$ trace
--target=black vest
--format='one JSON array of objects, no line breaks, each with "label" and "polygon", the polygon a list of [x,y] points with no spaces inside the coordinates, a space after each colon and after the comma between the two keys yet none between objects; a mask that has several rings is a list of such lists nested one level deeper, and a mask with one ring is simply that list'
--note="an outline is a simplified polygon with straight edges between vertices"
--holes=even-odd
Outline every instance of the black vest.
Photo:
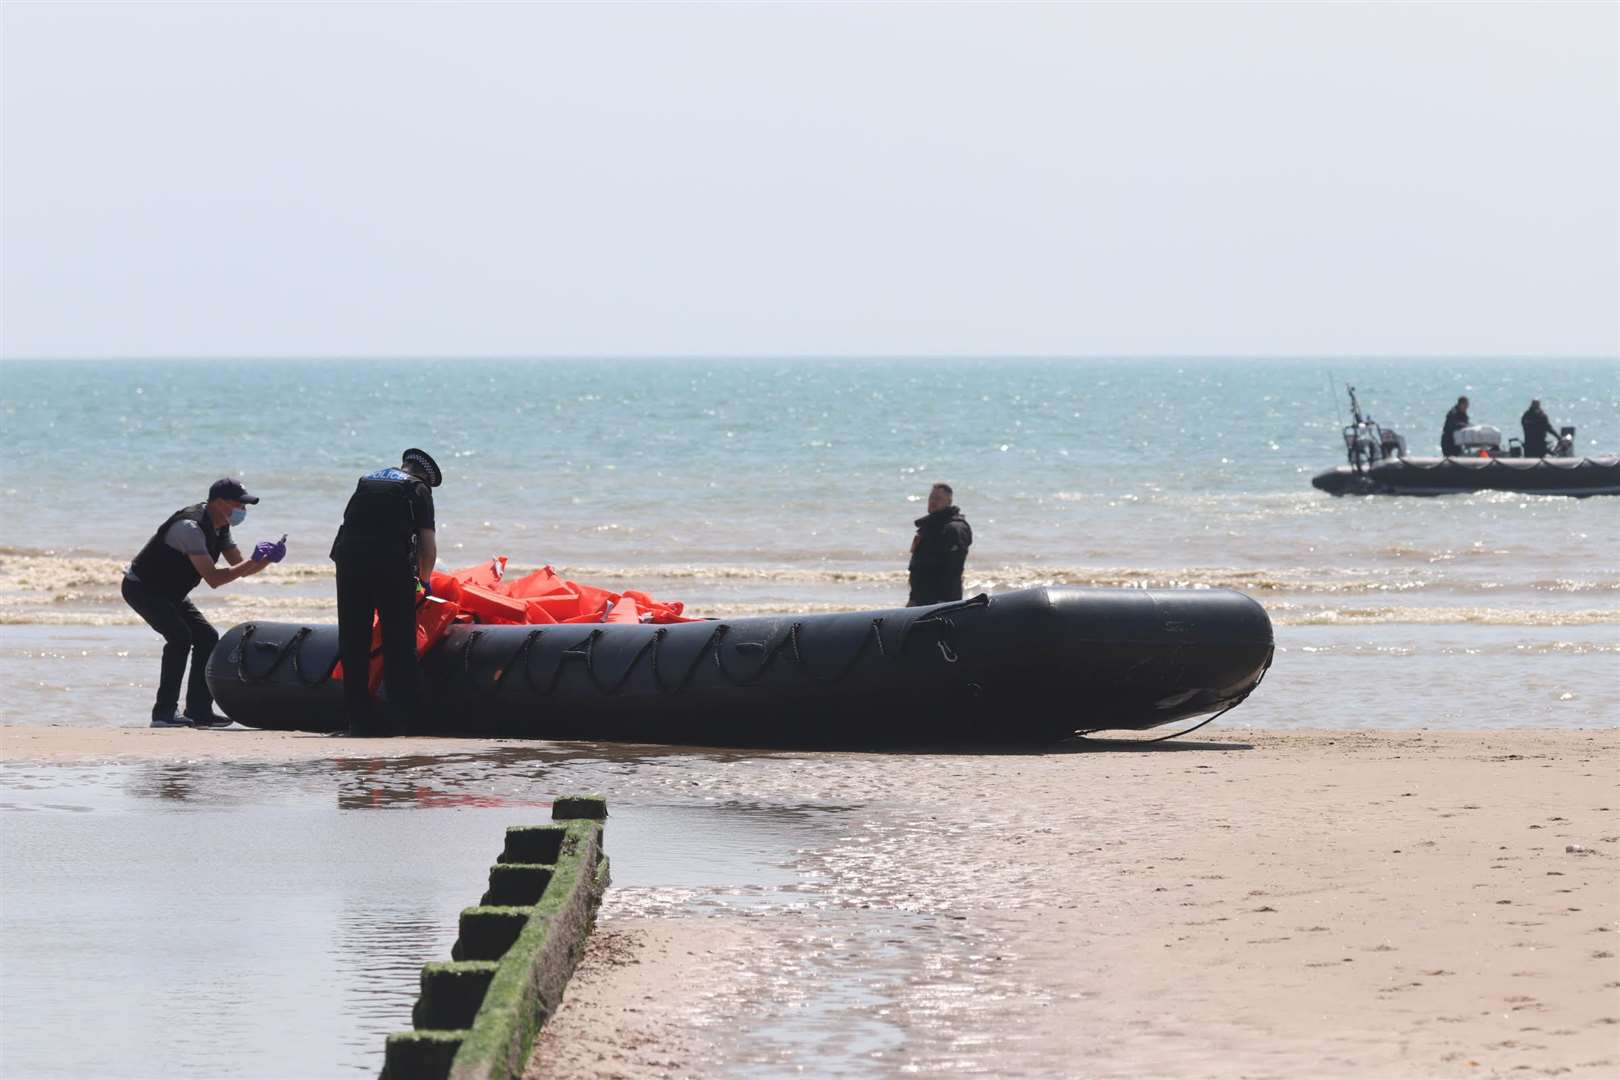
[{"label": "black vest", "polygon": [[1521,417],[1521,424],[1523,429],[1525,445],[1544,446],[1547,437],[1554,432],[1549,418],[1544,410],[1527,410]]},{"label": "black vest", "polygon": [[931,603],[962,599],[962,578],[967,554],[972,542],[971,528],[959,509],[953,505],[926,515],[916,520],[917,542],[908,566],[912,603]]},{"label": "black vest", "polygon": [[331,559],[352,567],[406,573],[414,577],[416,572],[417,525],[412,499],[414,485],[421,482],[413,478],[406,481],[368,477],[361,478],[345,509],[343,521],[331,551]]},{"label": "black vest", "polygon": [[189,556],[170,546],[166,541],[167,532],[178,520],[194,521],[201,530],[210,559],[217,561],[229,530],[216,530],[208,513],[206,503],[199,503],[177,511],[168,517],[131,563],[130,572],[145,585],[173,598],[182,598],[199,584],[202,578]]}]

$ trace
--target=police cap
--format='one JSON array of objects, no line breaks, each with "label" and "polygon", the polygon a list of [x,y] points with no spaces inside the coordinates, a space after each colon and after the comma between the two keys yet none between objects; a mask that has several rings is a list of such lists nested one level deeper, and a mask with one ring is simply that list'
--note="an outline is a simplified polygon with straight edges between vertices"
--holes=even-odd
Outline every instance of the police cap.
[{"label": "police cap", "polygon": [[439,467],[432,457],[425,451],[418,448],[411,448],[404,451],[402,458],[402,463],[416,468],[430,487],[438,487],[442,482],[442,473]]}]

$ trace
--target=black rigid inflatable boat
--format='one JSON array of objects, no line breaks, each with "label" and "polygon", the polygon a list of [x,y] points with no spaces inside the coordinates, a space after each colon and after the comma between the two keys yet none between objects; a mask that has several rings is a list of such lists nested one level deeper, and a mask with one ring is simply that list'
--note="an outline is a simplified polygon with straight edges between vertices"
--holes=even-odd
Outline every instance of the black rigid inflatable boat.
[{"label": "black rigid inflatable boat", "polygon": [[1575,428],[1565,426],[1552,453],[1544,457],[1529,456],[1512,438],[1504,453],[1499,429],[1486,425],[1462,428],[1453,434],[1465,453],[1450,457],[1409,457],[1404,437],[1363,415],[1353,386],[1348,388],[1353,422],[1342,430],[1349,462],[1313,476],[1312,486],[1333,495],[1409,495],[1426,496],[1492,491],[1579,497],[1620,494],[1620,455],[1606,454],[1579,458],[1572,456]]},{"label": "black rigid inflatable boat", "polygon": [[[1027,589],[932,606],[857,613],[739,618],[658,626],[630,624],[519,626],[457,624],[423,659],[426,693],[423,733],[516,738],[605,740],[743,746],[795,745],[994,744],[1054,741],[1087,730],[1142,729],[1226,709],[1246,699],[1273,659],[1272,627],[1259,603],[1230,590]],[[344,726],[335,627],[248,622],[226,632],[207,663],[207,680],[221,710],[244,725],[282,730],[333,731]]]},{"label": "black rigid inflatable boat", "polygon": [[1372,462],[1359,468],[1346,464],[1313,477],[1312,486],[1335,495],[1378,494],[1405,495],[1435,495],[1490,491],[1581,497],[1620,494],[1620,456],[1606,455],[1588,458],[1440,457],[1403,457]]}]

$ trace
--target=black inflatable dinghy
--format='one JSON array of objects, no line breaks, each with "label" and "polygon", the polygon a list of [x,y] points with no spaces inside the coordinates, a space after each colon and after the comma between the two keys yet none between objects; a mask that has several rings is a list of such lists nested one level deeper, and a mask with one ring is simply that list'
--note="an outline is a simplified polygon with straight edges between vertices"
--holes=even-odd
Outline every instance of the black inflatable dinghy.
[{"label": "black inflatable dinghy", "polygon": [[1342,465],[1314,476],[1312,486],[1335,495],[1436,495],[1491,491],[1580,497],[1620,494],[1620,456],[1606,455],[1586,458],[1436,457],[1432,458],[1410,457],[1386,459],[1359,466]]},{"label": "black inflatable dinghy", "polygon": [[1498,492],[1579,497],[1620,494],[1620,454],[1574,457],[1575,427],[1562,427],[1557,445],[1545,456],[1532,456],[1513,438],[1504,453],[1499,429],[1485,424],[1466,427],[1451,433],[1461,453],[1442,457],[1409,457],[1404,437],[1363,414],[1353,386],[1348,386],[1352,423],[1343,429],[1348,462],[1313,476],[1313,487],[1333,495],[1404,495],[1427,496],[1480,492]]},{"label": "black inflatable dinghy", "polygon": [[[742,746],[1049,742],[1086,730],[1143,729],[1232,707],[1248,697],[1272,661],[1273,630],[1261,605],[1234,591],[1032,588],[938,605],[860,613],[755,617],[665,625],[454,626],[424,658],[424,733],[515,738],[610,740]],[[221,710],[244,725],[282,730],[333,731],[344,726],[340,680],[335,679],[337,627],[248,622],[225,633],[208,662],[207,680]]]}]

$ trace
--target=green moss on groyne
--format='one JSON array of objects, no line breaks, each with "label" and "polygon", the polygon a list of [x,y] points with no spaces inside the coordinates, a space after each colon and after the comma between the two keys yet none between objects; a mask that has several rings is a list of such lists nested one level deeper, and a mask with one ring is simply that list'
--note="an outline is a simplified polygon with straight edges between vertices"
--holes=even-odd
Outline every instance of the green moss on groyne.
[{"label": "green moss on groyne", "polygon": [[560,797],[553,803],[553,816],[554,820],[577,819],[589,819],[604,822],[607,816],[606,796],[598,795]]},{"label": "green moss on groyne", "polygon": [[465,909],[460,913],[459,936],[452,949],[452,958],[458,960],[498,960],[508,951],[521,932],[531,913],[531,909],[524,907],[492,907],[480,906]]},{"label": "green moss on groyne", "polygon": [[542,865],[523,863],[499,863],[489,869],[489,887],[479,903],[485,906],[531,906],[539,902],[553,876],[554,865]]},{"label": "green moss on groyne", "polygon": [[600,795],[559,799],[553,805],[554,825],[508,828],[504,849],[490,870],[489,886],[479,906],[462,910],[452,962],[425,964],[421,977],[421,993],[413,1011],[415,1031],[388,1036],[382,1080],[512,1080],[523,1073],[536,1034],[560,1005],[566,984],[577,964],[611,874],[601,845],[607,803]]},{"label": "green moss on groyne", "polygon": [[390,1080],[436,1080],[448,1076],[455,1056],[461,1045],[465,1031],[417,1030],[409,1032],[390,1035],[387,1040],[383,1076]]},{"label": "green moss on groyne", "polygon": [[494,960],[474,960],[426,964],[423,968],[420,982],[421,992],[413,1011],[413,1025],[419,1030],[464,1030],[470,1028],[483,1002],[489,985],[500,964]]}]

